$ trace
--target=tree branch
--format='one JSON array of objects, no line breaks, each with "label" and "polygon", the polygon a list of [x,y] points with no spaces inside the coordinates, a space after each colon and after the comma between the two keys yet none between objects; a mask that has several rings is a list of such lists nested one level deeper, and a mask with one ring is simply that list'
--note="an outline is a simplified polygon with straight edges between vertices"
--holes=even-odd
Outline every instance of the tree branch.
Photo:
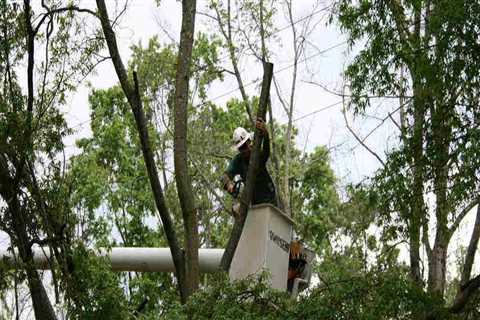
[{"label": "tree branch", "polygon": [[449,229],[449,234],[452,235],[457,229],[462,221],[469,212],[478,204],[479,204],[480,198],[480,197],[475,199],[464,208],[457,217],[452,225]]},{"label": "tree branch", "polygon": [[84,8],[80,8],[72,5],[73,6],[69,6],[50,10],[42,15],[42,17],[34,29],[34,34],[35,36],[38,32],[41,26],[44,22],[47,17],[53,15],[57,13],[60,13],[68,11],[73,11],[85,13],[88,13],[96,17],[98,17],[96,13],[93,11],[89,9]]},{"label": "tree branch", "polygon": [[351,127],[349,124],[346,114],[346,111],[344,107],[342,111],[346,126],[349,131],[362,146],[370,153],[384,166],[385,166],[385,162],[371,149],[366,145],[362,139],[360,139],[360,138]]},{"label": "tree branch", "polygon": [[227,43],[229,57],[231,62],[234,69],[234,74],[236,78],[241,95],[244,102],[246,111],[250,121],[253,126],[254,122],[252,110],[248,96],[246,93],[245,88],[242,77],[240,71],[238,67],[238,62],[237,58],[235,54],[235,47],[233,41],[232,35],[231,18],[231,13],[230,0],[228,0],[227,3],[226,31],[225,28],[225,24],[222,19],[220,11],[217,5],[215,5],[214,9],[217,16],[216,20],[218,23],[220,31],[225,39]]},{"label": "tree branch", "polygon": [[479,275],[469,281],[464,285],[461,288],[459,292],[455,298],[453,303],[449,310],[451,312],[455,314],[461,313],[471,297],[480,287],[480,275]]},{"label": "tree branch", "polygon": [[467,251],[464,264],[461,278],[460,285],[466,284],[470,278],[475,256],[477,249],[480,236],[480,204],[477,207],[476,219]]}]

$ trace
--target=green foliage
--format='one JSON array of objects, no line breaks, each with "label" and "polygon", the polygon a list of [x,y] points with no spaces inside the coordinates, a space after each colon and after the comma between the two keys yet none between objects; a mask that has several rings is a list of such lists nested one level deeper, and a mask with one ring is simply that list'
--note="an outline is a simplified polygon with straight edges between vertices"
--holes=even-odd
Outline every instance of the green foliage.
[{"label": "green foliage", "polygon": [[[432,299],[409,280],[407,269],[402,267],[391,268],[383,271],[373,270],[366,272],[362,272],[357,269],[345,268],[342,259],[350,259],[346,256],[339,257],[323,263],[325,274],[319,285],[297,299],[293,299],[284,293],[269,289],[265,275],[259,277],[231,283],[224,279],[195,294],[184,307],[179,307],[171,310],[165,314],[165,318],[187,319],[190,314],[193,319],[282,319],[286,320],[303,319],[330,319],[334,320],[347,319],[351,320],[388,319],[415,319],[418,314],[426,315],[431,313],[430,307],[433,303]],[[446,314],[438,313],[436,319],[454,319]]]},{"label": "green foliage", "polygon": [[[335,18],[348,37],[350,44],[365,43],[345,72],[352,95],[351,106],[357,114],[362,114],[372,105],[370,95],[383,96],[403,96],[404,103],[400,106],[393,100],[388,112],[394,108],[401,113],[399,126],[398,143],[388,151],[384,167],[378,170],[373,180],[372,192],[378,203],[378,212],[375,222],[382,229],[380,241],[384,244],[392,241],[405,240],[410,242],[412,272],[419,274],[419,248],[433,238],[429,231],[435,228],[434,252],[427,250],[428,265],[430,270],[450,270],[447,260],[435,248],[448,248],[457,224],[459,213],[478,196],[479,181],[478,138],[478,121],[480,117],[478,103],[479,84],[478,73],[480,54],[478,48],[478,33],[474,26],[480,24],[480,5],[476,2],[458,0],[454,1],[359,1],[340,0],[336,4]],[[447,285],[442,271],[428,273],[429,290],[443,297],[443,288]]]},{"label": "green foliage", "polygon": [[109,261],[105,258],[100,258],[96,257],[80,243],[74,251],[73,258],[73,262],[75,266],[72,276],[76,280],[71,284],[65,285],[74,285],[74,289],[69,291],[70,294],[74,294],[74,296],[69,296],[71,302],[67,304],[69,318],[78,319],[113,319],[118,320],[131,318],[127,303],[123,294],[122,289],[118,284],[120,275],[112,272]]},{"label": "green foliage", "polygon": [[[90,97],[90,102],[92,106],[92,138],[80,140],[78,144],[85,151],[72,159],[71,172],[77,186],[73,195],[73,200],[80,208],[84,208],[88,216],[88,225],[93,236],[97,240],[110,238],[110,228],[116,228],[123,244],[131,246],[140,245],[150,246],[157,242],[155,232],[144,224],[144,219],[154,216],[155,209],[140,149],[137,133],[134,126],[133,117],[129,111],[127,103],[120,88],[116,87],[102,91],[94,91]],[[100,214],[96,219],[95,214],[101,205],[106,205],[105,214]],[[155,135],[151,135],[156,143]]]},{"label": "green foliage", "polygon": [[318,250],[322,241],[339,226],[337,220],[342,218],[338,212],[340,201],[336,188],[336,179],[332,169],[329,166],[330,161],[328,152],[325,147],[316,147],[312,153],[307,156],[303,163],[303,175],[296,184],[299,185],[298,194],[294,194],[293,197],[298,199],[300,207],[296,207],[298,211],[297,218],[301,223],[301,229],[297,231],[301,236],[312,241]]},{"label": "green foliage", "polygon": [[430,298],[409,281],[407,271],[403,269],[386,270],[382,272],[375,270],[363,274],[350,270],[338,268],[338,260],[331,268],[330,278],[325,279],[323,284],[311,292],[309,296],[302,298],[296,306],[294,316],[288,319],[413,319],[415,314],[428,312],[431,304]]},{"label": "green foliage", "polygon": [[231,283],[225,277],[204,290],[197,292],[189,301],[185,306],[166,314],[165,319],[170,319],[176,317],[179,319],[194,319],[198,320],[207,319],[280,319],[291,302],[286,293],[270,290],[268,284],[268,276],[264,274],[256,278],[251,278],[244,280]]}]

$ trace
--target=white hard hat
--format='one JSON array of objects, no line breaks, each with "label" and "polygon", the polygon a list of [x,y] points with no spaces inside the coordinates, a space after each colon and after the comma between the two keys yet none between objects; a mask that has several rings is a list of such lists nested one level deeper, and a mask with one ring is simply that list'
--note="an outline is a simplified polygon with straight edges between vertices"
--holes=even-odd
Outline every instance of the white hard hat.
[{"label": "white hard hat", "polygon": [[252,134],[242,127],[239,127],[235,129],[233,133],[233,139],[234,147],[237,149],[244,144],[247,140],[251,139],[252,135]]}]

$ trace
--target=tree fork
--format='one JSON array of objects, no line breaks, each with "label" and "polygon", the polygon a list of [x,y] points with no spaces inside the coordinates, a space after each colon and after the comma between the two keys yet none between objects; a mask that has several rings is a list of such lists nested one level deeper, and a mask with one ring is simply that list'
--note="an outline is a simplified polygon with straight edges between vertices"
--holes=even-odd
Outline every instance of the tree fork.
[{"label": "tree fork", "polygon": [[135,91],[128,80],[126,71],[118,51],[115,35],[109,21],[108,14],[104,0],[96,0],[98,13],[111,58],[121,85],[133,112],[141,144],[142,151],[152,191],[157,209],[159,212],[162,223],[171,252],[176,272],[180,294],[182,302],[186,302],[187,293],[185,283],[185,267],[183,253],[179,244],[170,214],[166,206],[161,185],[158,176],[153,153],[150,146],[150,141],[145,118],[138,88],[138,78],[134,72]]},{"label": "tree fork", "polygon": [[[225,249],[225,251],[220,264],[221,269],[228,271],[230,267],[234,254],[241,236],[246,219],[249,206],[253,196],[254,188],[259,161],[260,152],[260,148],[263,138],[259,129],[255,129],[255,133],[252,153],[251,153],[245,188],[241,196],[239,218],[235,219],[235,222],[231,232],[230,238]],[[265,119],[266,110],[269,99],[270,86],[273,74],[273,64],[268,62],[264,62],[263,67],[264,71],[261,92],[257,117]]]}]

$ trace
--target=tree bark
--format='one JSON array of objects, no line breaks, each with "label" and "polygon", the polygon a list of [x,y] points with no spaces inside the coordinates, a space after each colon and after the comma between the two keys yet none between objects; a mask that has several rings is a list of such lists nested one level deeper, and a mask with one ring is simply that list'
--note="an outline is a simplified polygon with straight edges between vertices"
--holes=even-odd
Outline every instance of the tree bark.
[{"label": "tree bark", "polygon": [[197,215],[190,176],[188,172],[187,146],[188,101],[189,89],[189,77],[195,26],[196,0],[182,0],[182,23],[180,39],[180,45],[178,53],[175,89],[174,120],[174,158],[175,176],[178,194],[182,211],[185,234],[185,260],[187,296],[191,295],[194,291],[198,289],[199,281],[198,249],[199,243]]},{"label": "tree bark", "polygon": [[462,312],[464,308],[470,299],[473,294],[480,288],[480,275],[470,280],[472,267],[474,262],[475,254],[477,249],[480,236],[480,205],[478,205],[477,208],[476,218],[473,230],[467,251],[463,268],[459,289],[452,305],[449,310],[453,313],[458,313]]},{"label": "tree bark", "polygon": [[[253,149],[250,158],[245,188],[241,196],[240,210],[239,217],[235,222],[231,234],[221,261],[220,266],[223,270],[228,271],[229,269],[243,229],[247,215],[249,206],[253,196],[256,174],[258,168],[260,153],[260,148],[263,138],[259,129],[256,129],[253,145]],[[264,72],[261,92],[257,117],[265,119],[266,110],[269,98],[270,87],[273,73],[273,64],[266,62],[263,64]]]},{"label": "tree bark", "polygon": [[[185,283],[185,271],[184,258],[173,224],[170,214],[166,206],[161,185],[159,180],[153,152],[151,149],[150,140],[147,128],[147,124],[138,90],[134,90],[131,84],[128,80],[127,74],[120,56],[116,42],[116,38],[110,23],[104,0],[96,0],[99,16],[111,58],[122,88],[132,109],[139,134],[143,155],[156,206],[159,212],[162,223],[171,252],[175,268],[178,281],[179,290],[182,302],[186,302],[188,294]],[[138,88],[138,81],[136,81],[137,86]]]},{"label": "tree bark", "polygon": [[466,255],[462,273],[460,285],[465,285],[469,280],[471,276],[471,272],[474,261],[475,256],[478,246],[480,235],[480,205],[477,205],[477,209],[476,218],[474,226],[469,244]]},{"label": "tree bark", "polygon": [[432,253],[429,263],[429,271],[428,288],[431,293],[440,297],[443,297],[446,281],[446,270],[448,246],[451,236],[448,227],[448,216],[451,211],[447,196],[448,192],[448,168],[447,164],[450,157],[449,153],[451,137],[451,127],[448,123],[447,119],[451,116],[450,111],[455,107],[441,103],[429,102],[431,118],[432,133],[431,142],[436,155],[432,160],[434,176],[433,181],[436,203],[435,211],[436,221],[436,232],[435,241]]},{"label": "tree bark", "polygon": [[[413,157],[413,201],[410,219],[409,220],[409,228],[410,260],[410,274],[413,281],[420,285],[423,285],[420,269],[420,230],[421,218],[425,213],[425,208],[423,196],[424,192],[423,181],[423,161],[423,143],[424,121],[424,109],[423,102],[418,99],[414,98],[414,130],[412,139]],[[418,92],[416,96],[420,95]]]},{"label": "tree bark", "polygon": [[459,292],[456,296],[454,301],[452,307],[450,307],[450,311],[453,313],[458,313],[462,312],[464,308],[473,294],[480,288],[480,275],[479,275],[467,282],[466,284],[462,286],[460,291]]}]

